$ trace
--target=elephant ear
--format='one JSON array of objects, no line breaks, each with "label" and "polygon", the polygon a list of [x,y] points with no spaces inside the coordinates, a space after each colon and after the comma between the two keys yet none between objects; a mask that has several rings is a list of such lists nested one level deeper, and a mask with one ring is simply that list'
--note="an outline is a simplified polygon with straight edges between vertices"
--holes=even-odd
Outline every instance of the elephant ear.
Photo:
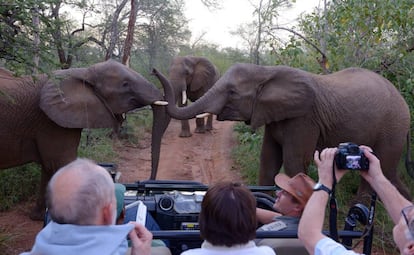
[{"label": "elephant ear", "polygon": [[266,72],[266,78],[257,87],[257,95],[253,107],[251,121],[251,127],[255,129],[259,127],[272,122],[276,122],[287,119],[297,118],[305,115],[313,110],[313,106],[315,99],[315,90],[314,81],[309,73],[289,67],[279,66],[279,67],[268,69]]},{"label": "elephant ear", "polygon": [[40,103],[40,107],[47,115],[51,119],[60,126],[68,128],[97,128],[116,127],[116,122],[113,115],[107,109],[104,104],[97,96],[93,88],[95,80],[91,75],[91,70],[84,68],[72,68],[74,69],[60,70],[55,72],[47,81],[41,90]]},{"label": "elephant ear", "polygon": [[194,68],[193,78],[191,84],[191,91],[196,91],[204,87],[205,88],[209,88],[216,82],[217,78],[217,74],[218,72],[216,68],[210,61],[205,58],[197,58],[197,62]]}]

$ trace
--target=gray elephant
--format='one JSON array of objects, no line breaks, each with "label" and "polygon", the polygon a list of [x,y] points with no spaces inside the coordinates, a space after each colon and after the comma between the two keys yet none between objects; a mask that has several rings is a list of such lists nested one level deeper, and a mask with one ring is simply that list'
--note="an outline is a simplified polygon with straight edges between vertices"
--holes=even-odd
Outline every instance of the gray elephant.
[{"label": "gray elephant", "polygon": [[117,127],[122,119],[121,114],[140,107],[152,105],[154,120],[152,130],[152,162],[151,179],[155,179],[157,171],[160,150],[161,138],[170,121],[165,105],[159,100],[164,100],[161,91],[139,74],[117,62],[111,60],[93,65],[87,68],[76,68],[55,71],[49,75],[44,74],[34,77],[14,77],[4,72],[0,72],[0,144],[0,169],[8,168],[31,162],[38,162],[42,167],[40,190],[35,209],[31,215],[31,219],[41,219],[45,206],[44,198],[45,188],[49,180],[57,169],[77,158],[77,150],[83,128],[100,128]]},{"label": "gray elephant", "polygon": [[[167,108],[170,115],[178,119],[188,119],[204,112],[217,114],[217,120],[243,121],[255,129],[264,125],[264,136],[260,159],[259,185],[273,185],[273,178],[283,165],[287,174],[293,177],[296,173],[306,171],[312,159],[315,150],[320,150],[326,147],[335,147],[344,141],[371,146],[380,159],[384,173],[407,198],[411,196],[399,178],[396,169],[405,146],[410,124],[410,114],[407,104],[396,88],[387,80],[374,72],[357,68],[351,68],[328,75],[318,75],[285,66],[259,66],[251,64],[234,64],[204,96],[187,107],[179,108],[174,106],[171,88],[167,79],[155,69],[153,71],[163,84],[166,98],[169,103]],[[369,191],[369,185],[359,185],[359,195]]]},{"label": "gray elephant", "polygon": [[[194,102],[209,90],[219,78],[219,72],[215,65],[211,63],[208,59],[203,57],[186,56],[184,57],[175,57],[172,61],[169,68],[169,79],[174,90],[176,101],[180,107],[187,105],[187,98]],[[195,133],[204,133],[205,131],[212,130],[212,115],[207,116],[207,122],[205,123],[204,118],[196,118],[196,126]],[[190,137],[191,135],[190,128],[188,120],[181,120],[182,127],[181,130],[180,137]]]}]

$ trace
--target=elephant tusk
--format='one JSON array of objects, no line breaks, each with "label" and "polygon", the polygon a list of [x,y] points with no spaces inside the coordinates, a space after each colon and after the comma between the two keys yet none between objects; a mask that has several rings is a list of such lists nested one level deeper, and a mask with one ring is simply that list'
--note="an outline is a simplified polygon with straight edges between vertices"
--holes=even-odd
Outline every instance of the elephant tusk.
[{"label": "elephant tusk", "polygon": [[212,114],[210,113],[204,113],[196,115],[196,118],[202,118],[207,117]]},{"label": "elephant tusk", "polygon": [[168,105],[168,102],[166,101],[156,101],[152,104],[162,106]]},{"label": "elephant tusk", "polygon": [[182,104],[184,105],[187,101],[187,95],[185,90],[183,90],[182,93]]}]

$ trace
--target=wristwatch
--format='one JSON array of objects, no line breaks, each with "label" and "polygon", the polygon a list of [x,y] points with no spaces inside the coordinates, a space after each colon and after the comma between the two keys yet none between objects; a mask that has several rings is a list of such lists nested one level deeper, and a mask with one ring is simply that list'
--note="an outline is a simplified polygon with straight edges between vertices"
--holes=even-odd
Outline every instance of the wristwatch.
[{"label": "wristwatch", "polygon": [[332,192],[333,191],[324,185],[320,183],[316,183],[313,188],[313,191],[317,191],[322,190],[326,192],[327,192],[330,196]]}]

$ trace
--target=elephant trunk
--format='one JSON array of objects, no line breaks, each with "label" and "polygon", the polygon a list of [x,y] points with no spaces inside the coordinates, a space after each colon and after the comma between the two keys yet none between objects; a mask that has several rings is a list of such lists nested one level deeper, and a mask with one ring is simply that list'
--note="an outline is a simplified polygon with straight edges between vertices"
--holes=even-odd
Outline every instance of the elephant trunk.
[{"label": "elephant trunk", "polygon": [[185,78],[181,77],[180,78],[174,77],[172,77],[176,74],[172,74],[168,79],[170,82],[171,87],[173,88],[174,92],[175,99],[179,106],[182,106],[186,104],[187,102],[187,96],[186,89],[187,91],[187,86]]},{"label": "elephant trunk", "polygon": [[[168,112],[173,118],[181,120],[189,119],[193,118],[198,114],[207,112],[213,114],[218,114],[221,110],[223,103],[220,103],[220,99],[224,99],[223,96],[218,93],[217,88],[212,88],[203,96],[195,102],[186,107],[177,107],[176,104],[174,92],[172,87],[170,83],[167,78],[154,68],[152,72],[160,81],[164,89],[165,94],[165,98],[168,102],[167,108]],[[208,103],[213,101],[215,103]]]},{"label": "elephant trunk", "polygon": [[165,131],[169,124],[171,117],[167,113],[166,108],[167,107],[153,104],[152,106],[153,114],[152,136],[151,145],[151,172],[150,179],[155,181],[156,177],[159,163],[161,140]]}]

